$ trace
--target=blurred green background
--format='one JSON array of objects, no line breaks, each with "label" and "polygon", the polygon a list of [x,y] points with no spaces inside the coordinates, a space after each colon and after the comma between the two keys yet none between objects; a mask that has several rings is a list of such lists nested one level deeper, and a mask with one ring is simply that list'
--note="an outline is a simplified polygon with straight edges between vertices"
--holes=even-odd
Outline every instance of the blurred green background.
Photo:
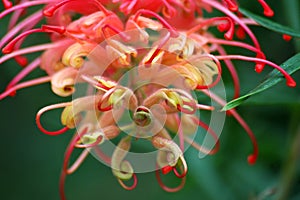
[{"label": "blurred green background", "polygon": [[[248,123],[256,135],[260,150],[259,158],[256,164],[252,166],[248,165],[246,159],[252,148],[250,141],[244,131],[234,119],[227,117],[225,126],[220,138],[221,144],[221,149],[216,155],[198,159],[198,153],[190,148],[185,154],[189,168],[186,186],[180,191],[176,193],[167,193],[160,188],[155,178],[155,173],[138,174],[139,183],[136,189],[132,191],[126,191],[121,188],[108,167],[99,162],[90,155],[77,172],[67,177],[66,186],[67,199],[73,200],[92,199],[145,199],[168,199],[172,200],[189,199],[217,200],[222,199],[282,199],[300,200],[300,194],[300,90],[300,72],[292,76],[298,81],[298,86],[292,89],[287,87],[283,82],[263,93],[251,98],[244,104],[237,109]],[[42,107],[54,103],[65,101],[51,93],[49,84],[29,88],[18,91],[15,97],[9,97],[0,101],[1,142],[0,149],[0,199],[7,200],[59,200],[58,182],[65,149],[73,133],[53,137],[42,134],[35,125],[35,114]],[[253,28],[269,60],[279,64],[286,60],[299,50],[296,39],[289,42],[284,41],[280,35],[259,27]],[[274,21],[300,29],[299,12],[299,0],[287,0],[285,1],[269,1],[275,12]],[[239,72],[242,89],[241,93],[244,94],[257,85],[271,69],[267,68],[262,74],[255,74],[252,63],[234,62]],[[13,60],[0,65],[0,90],[4,90],[6,85],[20,69]],[[54,130],[60,127],[58,110],[46,114],[43,118],[43,123]],[[261,15],[261,9],[256,2],[240,1],[244,7]],[[36,70],[27,79],[33,78],[41,75],[42,71]],[[1,20],[1,37],[4,32],[6,20]],[[44,36],[38,35],[35,40],[42,38]],[[227,49],[234,54],[235,50]],[[227,87],[231,87],[229,82]]]}]

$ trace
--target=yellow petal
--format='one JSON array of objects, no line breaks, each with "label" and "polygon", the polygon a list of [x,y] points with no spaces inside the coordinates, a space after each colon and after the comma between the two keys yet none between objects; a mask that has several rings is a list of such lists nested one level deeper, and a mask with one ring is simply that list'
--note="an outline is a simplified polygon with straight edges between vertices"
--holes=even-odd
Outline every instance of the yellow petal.
[{"label": "yellow petal", "polygon": [[64,97],[68,96],[74,93],[75,89],[74,86],[78,73],[78,72],[76,69],[69,67],[61,70],[54,74],[51,79],[51,87],[53,92],[58,95]]}]

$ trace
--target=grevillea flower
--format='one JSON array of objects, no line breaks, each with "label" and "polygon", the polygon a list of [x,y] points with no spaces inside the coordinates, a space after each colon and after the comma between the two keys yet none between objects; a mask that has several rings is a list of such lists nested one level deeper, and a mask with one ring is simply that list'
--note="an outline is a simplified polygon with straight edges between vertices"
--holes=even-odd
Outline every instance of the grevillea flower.
[{"label": "grevillea flower", "polygon": [[[166,191],[175,192],[182,188],[186,180],[187,166],[184,156],[186,145],[190,145],[204,154],[215,154],[219,148],[218,134],[199,115],[199,110],[212,111],[216,109],[213,103],[202,102],[194,94],[195,90],[199,96],[207,96],[223,107],[227,102],[210,90],[220,84],[223,68],[228,68],[234,84],[234,99],[239,96],[240,85],[237,72],[231,61],[236,59],[253,62],[258,73],[267,65],[280,71],[285,78],[288,86],[293,87],[297,84],[281,67],[266,59],[257,39],[249,27],[254,21],[244,17],[238,11],[237,1],[226,0],[222,1],[210,0],[156,0],[152,1],[136,0],[89,0],[85,1],[73,0],[44,0],[28,1],[24,0],[14,6],[8,1],[2,1],[6,9],[0,15],[0,19],[13,12],[7,34],[0,40],[0,46],[4,55],[0,59],[0,64],[12,58],[24,67],[7,86],[7,90],[0,95],[0,99],[13,94],[19,89],[42,83],[49,82],[54,93],[62,97],[73,95],[73,101],[46,106],[37,113],[36,122],[40,130],[46,134],[53,135],[63,134],[70,129],[74,129],[74,135],[66,151],[60,182],[61,199],[65,199],[64,184],[67,174],[73,173],[85,159],[89,152],[112,168],[112,172],[123,188],[130,190],[136,188],[138,168],[129,157],[131,147],[137,141],[144,140],[150,143],[155,151],[155,160],[151,163],[147,163],[156,173],[159,185]],[[61,115],[62,130],[48,131],[42,126],[41,117],[46,111],[63,107]],[[249,136],[253,145],[253,152],[248,157],[248,163],[254,164],[258,155],[258,149],[254,135],[249,127],[235,109],[226,112],[235,118],[245,130]],[[29,34],[48,33],[50,42],[26,48],[21,48],[23,42]],[[168,187],[162,182],[161,175],[172,171],[180,180],[179,186],[174,188]],[[212,140],[212,145],[198,144],[194,139],[198,127],[203,128]],[[239,55],[228,55],[223,46],[233,46],[249,50],[253,56]],[[47,75],[30,81],[19,83],[26,75],[38,67],[44,70]],[[43,8],[21,20],[22,13],[28,7],[43,5]],[[84,149],[73,165],[69,166],[69,160],[75,148]],[[202,11],[211,11],[215,9],[221,11],[225,15],[206,18]],[[257,0],[262,5],[265,16],[272,16],[273,12],[264,0]],[[41,51],[41,55],[28,64],[24,55]],[[88,84],[83,96],[76,95],[76,84]],[[224,34],[224,38],[218,38],[210,31],[215,27]],[[253,44],[245,43],[239,39],[249,37]],[[114,144],[114,148],[107,151],[104,147],[108,144]],[[125,182],[132,179],[131,186]],[[46,22],[41,21],[45,18]]]}]

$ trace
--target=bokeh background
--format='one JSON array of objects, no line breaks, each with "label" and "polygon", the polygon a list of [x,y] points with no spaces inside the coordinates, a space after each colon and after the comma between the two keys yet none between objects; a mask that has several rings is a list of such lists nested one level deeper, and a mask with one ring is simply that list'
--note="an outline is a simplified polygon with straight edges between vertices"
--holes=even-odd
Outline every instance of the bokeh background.
[{"label": "bokeh background", "polygon": [[[157,183],[154,173],[138,174],[139,182],[137,188],[132,191],[126,191],[121,188],[108,167],[99,162],[90,155],[78,171],[68,177],[66,183],[66,193],[69,200],[95,199],[129,199],[133,200],[168,199],[172,200],[189,199],[218,200],[246,199],[255,200],[270,199],[283,200],[287,199],[294,200],[300,200],[300,73],[298,72],[293,75],[299,85],[293,89],[286,87],[284,81],[264,93],[254,96],[237,109],[248,123],[256,135],[260,150],[259,158],[256,164],[250,167],[246,160],[247,156],[252,150],[252,146],[245,132],[233,118],[227,117],[225,126],[220,138],[221,150],[215,155],[199,159],[196,151],[190,148],[185,154],[189,168],[186,186],[180,191],[176,193],[168,193],[162,190]],[[73,132],[53,137],[42,134],[35,125],[35,114],[41,107],[54,103],[65,101],[51,93],[49,84],[46,84],[18,91],[15,97],[9,97],[0,101],[0,129],[1,135],[0,144],[0,199],[7,200],[59,200],[58,183],[65,149]],[[252,27],[256,34],[268,59],[279,64],[283,62],[300,50],[299,39],[294,39],[289,42],[284,41],[281,35],[259,27]],[[275,12],[274,21],[300,30],[299,0],[286,0],[284,1],[268,1]],[[253,64],[235,61],[235,65],[240,75],[242,95],[246,93],[257,85],[271,69],[267,67],[263,73],[259,74],[255,73]],[[13,60],[0,65],[0,91],[4,90],[6,85],[20,69]],[[52,111],[43,116],[43,122],[54,130],[60,127],[59,117],[60,111]],[[262,12],[256,1],[240,1],[243,7],[258,14]],[[44,39],[42,34],[30,36],[26,42],[31,44]],[[3,36],[8,18],[0,20],[1,37]],[[45,73],[37,69],[26,80],[37,77]],[[228,96],[232,93],[232,83],[227,82]],[[177,180],[170,177],[167,182],[177,185]],[[230,53],[240,52],[233,49],[227,49]],[[224,81],[227,81],[225,69]]]}]

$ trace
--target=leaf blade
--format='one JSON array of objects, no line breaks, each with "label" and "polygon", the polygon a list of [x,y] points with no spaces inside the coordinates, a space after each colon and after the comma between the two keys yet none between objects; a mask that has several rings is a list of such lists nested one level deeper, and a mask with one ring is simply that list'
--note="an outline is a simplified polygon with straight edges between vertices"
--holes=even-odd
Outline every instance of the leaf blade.
[{"label": "leaf blade", "polygon": [[[274,69],[274,70],[270,72],[260,84],[252,90],[250,91],[246,94],[242,96],[227,103],[222,109],[222,111],[226,111],[234,108],[238,106],[248,99],[250,97],[254,95],[262,92],[275,85],[281,81],[285,79],[284,78],[278,70]],[[300,53],[297,54],[290,58],[282,64],[280,65],[282,69],[284,69],[287,73],[292,74],[298,70],[300,69]]]},{"label": "leaf blade", "polygon": [[300,37],[300,32],[288,27],[282,25],[272,21],[266,18],[262,17],[244,9],[240,8],[239,11],[244,15],[254,20],[255,21],[260,25],[275,32],[282,33],[280,34],[285,34],[296,37]]}]

